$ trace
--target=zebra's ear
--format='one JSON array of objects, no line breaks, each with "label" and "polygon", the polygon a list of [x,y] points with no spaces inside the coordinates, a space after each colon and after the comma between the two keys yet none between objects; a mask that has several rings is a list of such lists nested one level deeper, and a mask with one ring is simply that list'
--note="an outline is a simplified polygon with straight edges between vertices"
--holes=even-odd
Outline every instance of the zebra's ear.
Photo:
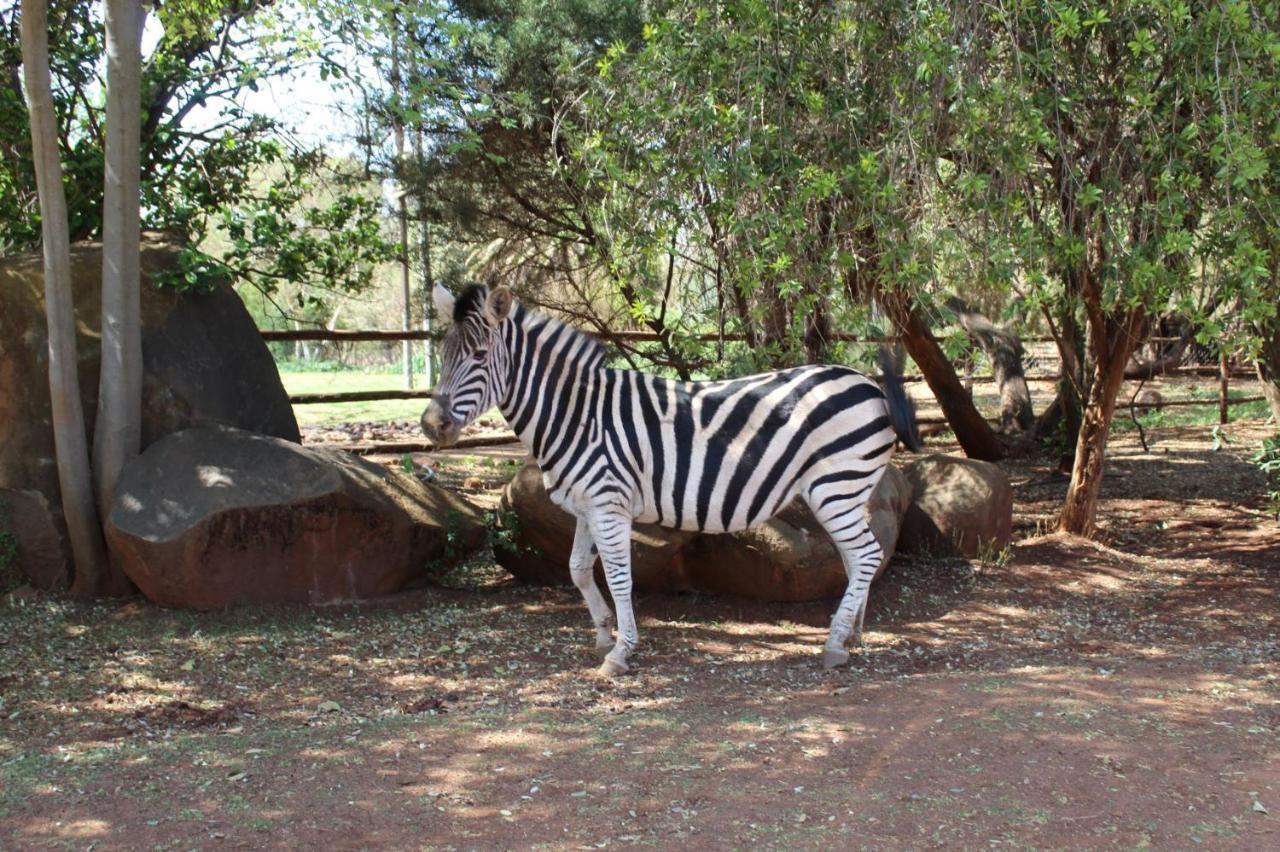
[{"label": "zebra's ear", "polygon": [[485,314],[491,325],[496,326],[501,324],[509,315],[515,303],[514,293],[510,288],[504,285],[500,285],[490,290],[485,303]]},{"label": "zebra's ear", "polygon": [[433,299],[435,308],[439,321],[445,323],[452,322],[455,302],[455,296],[442,285],[437,283],[433,289]]}]

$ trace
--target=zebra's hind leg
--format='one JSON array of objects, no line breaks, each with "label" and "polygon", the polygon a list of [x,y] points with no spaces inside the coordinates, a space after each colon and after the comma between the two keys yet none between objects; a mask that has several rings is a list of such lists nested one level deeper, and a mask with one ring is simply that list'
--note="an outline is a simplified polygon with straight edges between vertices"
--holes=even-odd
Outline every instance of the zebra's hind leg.
[{"label": "zebra's hind leg", "polygon": [[613,614],[595,582],[593,569],[596,555],[596,550],[587,521],[579,516],[569,564],[572,580],[584,597],[596,630],[595,646],[598,653],[605,654],[614,646],[612,631]]},{"label": "zebra's hind leg", "polygon": [[831,668],[845,664],[850,657],[846,646],[850,639],[861,644],[862,624],[871,582],[879,566],[883,552],[868,524],[865,514],[866,496],[874,486],[877,476],[866,486],[849,495],[830,495],[820,501],[810,495],[809,501],[816,517],[831,537],[842,558],[848,580],[846,591],[833,617],[828,639],[824,647],[823,658],[824,667]]},{"label": "zebra's hind leg", "polygon": [[638,632],[632,606],[631,539],[631,517],[623,512],[613,511],[599,511],[588,518],[590,533],[601,556],[608,586],[613,600],[617,618],[617,642],[606,656],[600,668],[601,674],[613,677],[628,671],[627,657],[638,643]]},{"label": "zebra's hind leg", "polygon": [[857,531],[849,530],[851,537],[844,540],[836,539],[836,545],[841,554],[849,581],[845,594],[833,617],[829,637],[824,649],[823,662],[825,667],[832,668],[846,663],[850,657],[846,647],[850,640],[860,646],[862,639],[862,626],[871,583],[882,557],[882,549],[864,520]]}]

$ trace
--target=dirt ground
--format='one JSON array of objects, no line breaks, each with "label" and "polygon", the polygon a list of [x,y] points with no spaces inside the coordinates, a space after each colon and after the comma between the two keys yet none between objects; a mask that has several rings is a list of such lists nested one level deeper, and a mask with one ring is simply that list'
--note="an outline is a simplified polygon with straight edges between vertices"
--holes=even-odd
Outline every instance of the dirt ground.
[{"label": "dirt ground", "polygon": [[[1261,476],[1246,460],[1265,430],[1258,422],[1232,425],[1224,450],[1213,452],[1206,429],[1161,430],[1145,455],[1132,435],[1117,435],[1104,491],[1101,543],[1042,535],[1066,487],[1046,460],[1013,461],[1018,542],[986,562],[899,560],[873,590],[866,645],[847,670],[823,671],[817,664],[832,603],[766,605],[693,596],[639,599],[642,639],[631,674],[613,683],[595,676],[589,622],[576,591],[517,586],[484,558],[440,576],[439,584],[383,601],[324,609],[275,608],[204,614],[162,610],[137,600],[88,605],[24,593],[0,608],[0,848],[154,849],[285,848],[868,848],[1280,848],[1280,527],[1264,513]],[[490,495],[519,459],[509,451],[490,460],[457,453],[437,462],[442,479]]]}]

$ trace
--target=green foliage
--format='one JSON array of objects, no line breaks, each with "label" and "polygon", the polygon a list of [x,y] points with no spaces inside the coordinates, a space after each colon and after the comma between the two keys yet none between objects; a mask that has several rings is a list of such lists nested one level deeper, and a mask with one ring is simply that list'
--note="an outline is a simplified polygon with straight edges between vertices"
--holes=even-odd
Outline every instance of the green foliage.
[{"label": "green foliage", "polygon": [[585,117],[573,141],[584,181],[599,198],[593,217],[608,224],[607,247],[616,273],[638,282],[631,309],[638,318],[663,310],[667,279],[662,273],[673,250],[701,273],[690,282],[676,317],[695,327],[717,312],[729,312],[734,327],[751,335],[756,363],[785,363],[815,352],[806,337],[812,332],[865,327],[865,304],[874,288],[902,288],[921,293],[929,281],[937,242],[920,210],[927,166],[937,154],[935,86],[915,61],[936,48],[944,10],[904,3],[848,4],[810,3],[768,4],[743,0],[713,4],[672,3],[646,23],[640,45],[613,44],[597,64],[600,78],[585,100]]},{"label": "green foliage", "polygon": [[[333,59],[303,31],[289,28],[288,9],[279,17],[271,0],[255,0],[227,5],[206,0],[179,0],[156,8],[164,34],[144,63],[142,87],[141,182],[143,228],[175,233],[190,245],[182,267],[164,282],[172,286],[200,288],[218,280],[247,281],[270,293],[283,281],[319,281],[335,289],[359,290],[368,284],[372,266],[392,254],[379,232],[379,201],[361,188],[331,179],[326,155],[285,142],[287,130],[276,121],[241,107],[240,94],[257,89],[263,78],[287,76],[307,61],[327,67]],[[103,173],[102,21],[97,2],[66,0],[50,7],[51,64],[72,238],[97,238],[101,228]],[[39,241],[40,229],[26,111],[18,85],[0,87],[0,247],[7,251],[31,250]],[[20,67],[17,3],[0,12],[0,55],[9,69]],[[339,190],[322,207],[309,203],[319,182]],[[217,231],[237,232],[219,251],[208,251],[207,239]]]},{"label": "green foliage", "polygon": [[18,546],[17,537],[11,529],[12,521],[9,507],[4,500],[0,498],[0,592],[8,591],[21,583],[22,579],[17,568]]},{"label": "green foliage", "polygon": [[1267,488],[1266,495],[1270,505],[1270,510],[1280,521],[1280,434],[1266,439],[1252,460],[1262,471],[1267,479]]},{"label": "green foliage", "polygon": [[521,533],[520,523],[518,514],[512,509],[500,509],[485,511],[484,516],[486,525],[489,531],[490,542],[495,551],[501,550],[516,554],[523,552],[535,553],[537,549],[532,546],[525,546],[520,543]]},{"label": "green foliage", "polygon": [[[974,26],[974,63],[961,78],[951,106],[956,128],[947,198],[979,252],[977,256],[1031,304],[1049,311],[1098,311],[1086,317],[1093,326],[1133,311],[1149,315],[1173,309],[1202,323],[1208,336],[1216,333],[1214,310],[1228,299],[1241,300],[1231,326],[1239,332],[1259,317],[1274,314],[1275,298],[1256,299],[1267,277],[1265,244],[1275,238],[1276,139],[1278,38],[1277,3],[1229,3],[1192,7],[1182,2],[1135,2],[1095,5],[1062,2],[1005,5]],[[1250,219],[1273,223],[1263,243],[1245,225]]]}]

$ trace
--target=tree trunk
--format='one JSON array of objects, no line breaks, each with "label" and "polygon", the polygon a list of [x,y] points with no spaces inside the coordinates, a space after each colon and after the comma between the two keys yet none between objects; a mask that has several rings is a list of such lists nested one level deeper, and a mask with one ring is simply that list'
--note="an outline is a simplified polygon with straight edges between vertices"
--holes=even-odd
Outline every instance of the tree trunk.
[{"label": "tree trunk", "polygon": [[[414,130],[412,149],[418,173],[415,183],[419,186],[418,205],[419,226],[418,239],[418,249],[421,272],[420,289],[423,309],[422,320],[422,329],[429,332],[431,328],[431,313],[429,308],[434,284],[431,259],[430,234],[430,220],[428,214],[427,193],[422,188],[425,182],[425,173],[422,168],[424,155],[423,150],[423,128],[419,123]],[[424,363],[423,368],[423,386],[429,388],[434,386],[433,346],[431,339],[423,340]],[[410,73],[416,73],[416,66]]]},{"label": "tree trunk", "polygon": [[1083,361],[1080,355],[1082,336],[1072,308],[1068,305],[1062,308],[1056,324],[1050,315],[1046,314],[1055,333],[1055,343],[1058,349],[1061,366],[1055,399],[1042,414],[1036,426],[1036,436],[1042,440],[1056,439],[1060,423],[1063,431],[1059,470],[1066,474],[1073,468],[1074,450],[1079,438],[1084,398],[1082,390],[1084,382]]},{"label": "tree trunk", "polygon": [[69,235],[48,59],[47,7],[44,0],[22,0],[21,34],[23,66],[27,92],[34,162],[41,213],[52,426],[54,433],[62,506],[75,561],[74,593],[85,596],[97,595],[106,564],[104,541],[94,501],[87,440],[77,372],[74,310],[71,289]]},{"label": "tree trunk", "polygon": [[881,303],[899,331],[906,349],[921,371],[964,451],[969,457],[996,462],[1004,456],[1003,447],[991,427],[977,410],[943,351],[907,295],[895,292],[880,295]]},{"label": "tree trunk", "polygon": [[[103,208],[102,329],[99,397],[94,438],[94,474],[99,511],[109,513],[121,468],[139,454],[141,437],[142,358],[140,317],[139,220],[140,37],[144,15],[138,0],[107,0],[104,7],[107,62],[104,201]],[[120,575],[122,590],[129,588],[128,580]]]},{"label": "tree trunk", "polygon": [[1264,395],[1268,402],[1277,427],[1280,428],[1280,318],[1273,318],[1269,324],[1260,329],[1262,336],[1262,345],[1257,362],[1257,370]]},{"label": "tree trunk", "polygon": [[806,330],[804,342],[807,363],[814,364],[822,364],[830,362],[831,341],[834,335],[829,316],[823,304],[818,304],[806,322]]},{"label": "tree trunk", "polygon": [[[396,105],[392,113],[395,151],[396,184],[399,195],[397,213],[399,232],[399,243],[402,302],[402,328],[405,332],[412,330],[411,278],[411,264],[409,247],[407,197],[404,178],[406,145],[404,120],[402,112],[404,95],[402,81],[399,46],[401,37],[398,17],[393,11],[390,17],[392,56],[391,86]],[[405,388],[410,389],[414,388],[414,375],[412,359],[412,342],[405,339],[402,343],[402,369]]]},{"label": "tree trunk", "polygon": [[982,348],[992,363],[993,375],[1001,396],[1001,431],[1007,433],[1025,432],[1033,428],[1035,421],[1030,394],[1023,367],[1023,347],[1017,335],[996,325],[961,299],[953,296],[945,303],[955,314],[970,338]]},{"label": "tree trunk", "polygon": [[1124,381],[1125,366],[1141,335],[1143,324],[1141,315],[1135,312],[1128,315],[1117,331],[1109,334],[1106,329],[1091,328],[1092,337],[1106,345],[1094,345],[1095,358],[1087,400],[1084,407],[1072,470],[1072,476],[1059,521],[1059,530],[1077,535],[1090,536],[1095,532],[1095,515],[1103,473],[1106,446],[1118,392]]}]

